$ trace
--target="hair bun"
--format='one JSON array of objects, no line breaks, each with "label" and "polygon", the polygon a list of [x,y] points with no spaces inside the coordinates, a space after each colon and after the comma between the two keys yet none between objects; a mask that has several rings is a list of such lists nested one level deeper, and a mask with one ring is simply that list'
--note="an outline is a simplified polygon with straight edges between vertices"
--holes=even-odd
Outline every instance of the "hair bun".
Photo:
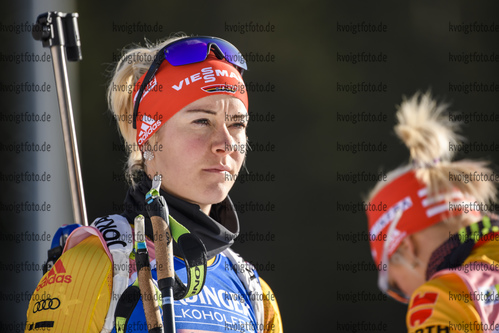
[{"label": "hair bun", "polygon": [[460,141],[460,136],[455,133],[459,128],[457,123],[450,122],[443,113],[447,110],[447,104],[439,104],[431,98],[431,94],[429,92],[422,94],[418,92],[409,99],[405,98],[399,107],[396,115],[398,120],[398,125],[395,126],[395,131],[398,137],[403,141],[410,151],[411,158],[417,165],[430,165],[435,164],[435,161],[449,161],[452,157],[453,153],[449,148],[450,144],[455,144]]}]

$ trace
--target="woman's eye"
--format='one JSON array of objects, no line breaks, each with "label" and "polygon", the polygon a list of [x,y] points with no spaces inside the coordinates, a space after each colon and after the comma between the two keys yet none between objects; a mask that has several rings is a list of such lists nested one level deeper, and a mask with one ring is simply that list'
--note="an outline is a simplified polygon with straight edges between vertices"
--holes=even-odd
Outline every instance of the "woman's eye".
[{"label": "woman's eye", "polygon": [[203,125],[209,125],[209,123],[210,123],[208,119],[202,118],[204,119],[198,119],[193,121],[193,123]]},{"label": "woman's eye", "polygon": [[238,123],[234,123],[230,126],[233,127],[242,129],[246,128],[246,123],[244,122],[236,122]]}]

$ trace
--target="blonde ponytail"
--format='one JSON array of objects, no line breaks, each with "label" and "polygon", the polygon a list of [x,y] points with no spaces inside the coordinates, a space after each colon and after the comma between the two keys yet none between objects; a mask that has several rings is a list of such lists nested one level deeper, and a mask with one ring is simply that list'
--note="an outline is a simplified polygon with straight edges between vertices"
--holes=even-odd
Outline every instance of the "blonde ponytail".
[{"label": "blonde ponytail", "polygon": [[416,171],[416,177],[429,188],[431,193],[448,193],[455,187],[465,194],[474,197],[478,202],[487,204],[495,199],[497,193],[495,177],[491,180],[477,180],[470,176],[477,174],[490,176],[493,172],[488,166],[489,162],[468,160],[452,161],[454,151],[450,147],[460,143],[465,139],[458,134],[459,124],[450,121],[447,114],[448,110],[447,105],[438,103],[432,99],[430,93],[416,93],[413,97],[404,100],[398,108],[396,116],[399,123],[395,126],[395,132],[407,147],[410,153],[410,163],[388,173],[386,181],[378,183],[370,194],[368,200],[372,198],[388,183],[402,174],[412,169]]},{"label": "blonde ponytail", "polygon": [[452,152],[448,149],[449,143],[456,144],[459,140],[459,136],[454,132],[458,129],[456,123],[452,123],[446,120],[444,114],[447,105],[437,104],[428,93],[422,95],[418,93],[409,99],[405,99],[400,106],[396,115],[399,124],[395,126],[395,132],[409,149],[411,158],[414,163],[424,166],[430,166],[441,160],[449,161],[452,157]]}]

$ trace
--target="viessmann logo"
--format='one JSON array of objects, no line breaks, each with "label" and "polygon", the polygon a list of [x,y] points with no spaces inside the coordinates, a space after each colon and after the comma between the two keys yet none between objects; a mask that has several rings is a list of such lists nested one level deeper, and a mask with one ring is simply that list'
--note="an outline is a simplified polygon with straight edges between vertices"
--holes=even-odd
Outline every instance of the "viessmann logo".
[{"label": "viessmann logo", "polygon": [[58,260],[55,264],[53,268],[49,271],[48,275],[40,282],[36,290],[37,291],[38,291],[48,285],[55,283],[71,283],[72,281],[72,277],[70,274],[66,274],[66,270],[62,262],[62,260]]},{"label": "viessmann logo", "polygon": [[205,67],[198,72],[192,75],[186,77],[180,81],[178,85],[174,85],[171,87],[177,91],[179,91],[184,87],[189,85],[197,81],[202,80],[204,84],[214,82],[217,80],[216,77],[225,77],[234,78],[240,81],[242,81],[241,77],[235,72],[229,70],[213,69],[213,67]]}]

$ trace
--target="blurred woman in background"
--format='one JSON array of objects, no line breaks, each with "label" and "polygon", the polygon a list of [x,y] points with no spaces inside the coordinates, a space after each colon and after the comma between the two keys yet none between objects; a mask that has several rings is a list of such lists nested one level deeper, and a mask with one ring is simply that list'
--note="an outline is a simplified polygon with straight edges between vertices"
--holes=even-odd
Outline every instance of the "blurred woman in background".
[{"label": "blurred woman in background", "polygon": [[453,154],[460,148],[460,137],[456,132],[459,125],[449,121],[448,112],[445,105],[437,104],[428,93],[415,95],[401,104],[396,115],[398,120],[394,131],[410,150],[410,163],[388,173],[386,181],[379,182],[369,194],[368,201],[373,205],[386,204],[386,211],[367,211],[371,251],[374,260],[380,269],[378,283],[380,289],[397,300],[409,304],[406,321],[409,332],[473,332],[496,331],[499,327],[499,223],[497,217],[489,213],[491,209],[490,202],[496,198],[496,177],[486,162],[468,160],[452,161]]}]

